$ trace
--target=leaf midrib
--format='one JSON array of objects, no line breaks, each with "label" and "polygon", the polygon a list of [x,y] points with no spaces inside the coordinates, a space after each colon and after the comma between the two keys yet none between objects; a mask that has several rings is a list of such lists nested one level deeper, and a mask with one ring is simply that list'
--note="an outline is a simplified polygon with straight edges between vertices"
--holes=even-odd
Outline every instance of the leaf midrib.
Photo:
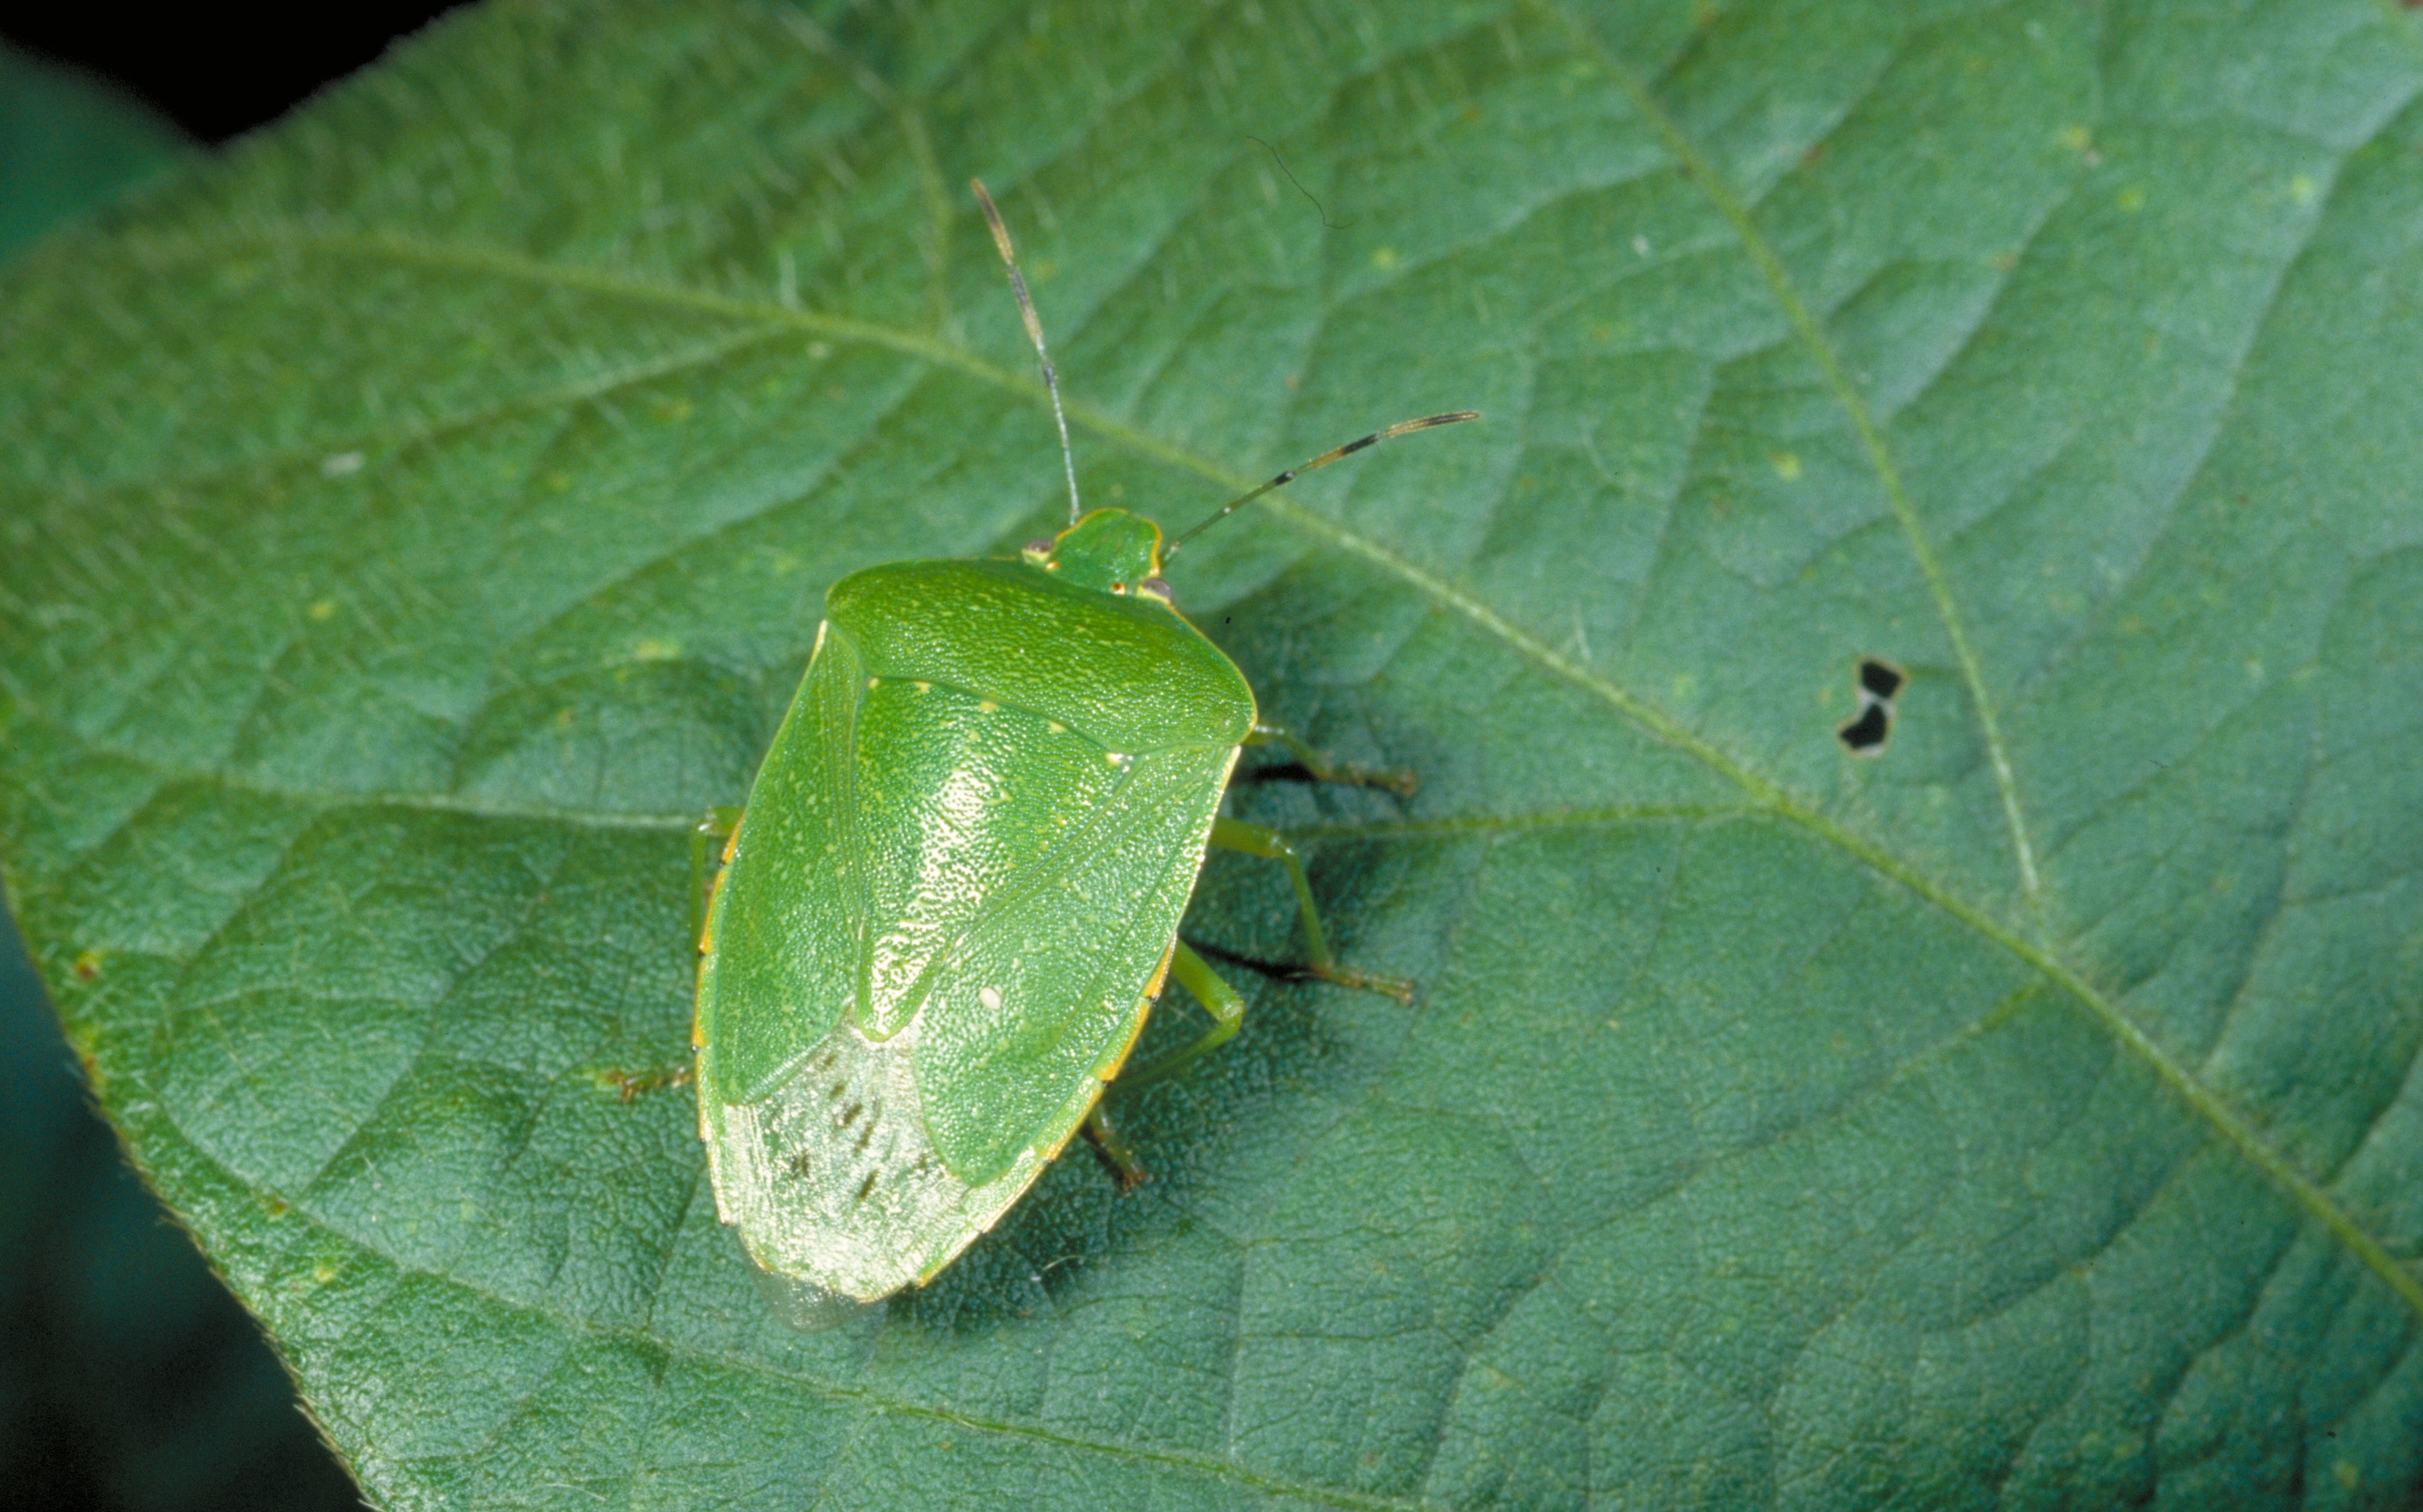
[{"label": "leaf midrib", "polygon": [[[2383,1243],[2261,1138],[2253,1124],[2154,1040],[2112,1000],[2028,933],[2005,923],[1930,874],[1796,797],[1617,683],[1574,661],[1460,588],[1301,504],[1275,495],[1262,502],[1269,512],[1412,587],[1544,670],[1591,694],[1656,740],[1683,752],[1744,793],[1750,803],[1843,852],[1954,919],[2062,988],[2121,1047],[2147,1065],[2194,1113],[2383,1280],[2415,1315],[2423,1317],[2423,1280],[2398,1264]],[[264,244],[297,252],[358,257],[504,277],[779,327],[888,349],[1045,403],[1044,387],[935,337],[885,324],[777,306],[609,271],[551,263],[505,249],[436,242],[398,232],[337,233],[261,221],[227,234],[136,240],[135,249],[165,260],[204,257],[227,247]],[[1127,450],[1240,494],[1257,482],[1077,400],[1065,402],[1069,421]],[[352,801],[383,801],[364,793]],[[1988,706],[1972,685],[1980,711]]]}]

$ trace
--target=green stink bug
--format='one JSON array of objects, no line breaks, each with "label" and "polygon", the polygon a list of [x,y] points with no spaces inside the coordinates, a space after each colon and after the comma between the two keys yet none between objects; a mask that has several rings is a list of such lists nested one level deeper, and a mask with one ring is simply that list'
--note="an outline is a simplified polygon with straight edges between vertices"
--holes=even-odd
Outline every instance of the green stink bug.
[{"label": "green stink bug", "polygon": [[[1319,778],[1403,785],[1402,779],[1332,766],[1285,732],[1262,723],[1243,674],[1177,611],[1161,565],[1194,531],[1164,547],[1159,527],[1119,509],[1082,512],[1053,369],[1002,221],[979,182],[974,189],[1005,262],[1055,410],[1070,492],[1070,526],[1013,559],[900,562],[863,570],[832,585],[803,683],[769,748],[727,846],[702,935],[694,1033],[699,1115],[718,1203],[786,1316],[811,1321],[840,1299],[873,1300],[934,1276],[1012,1205],[1084,1124],[1127,1176],[1135,1173],[1099,1109],[1166,980],[1175,978],[1214,1019],[1207,1033],[1120,1079],[1121,1091],[1165,1077],[1235,1032],[1244,1000],[1176,935],[1209,844],[1285,862],[1302,908],[1313,975],[1411,998],[1411,984],[1351,970],[1330,959],[1300,859],[1281,837],[1216,814],[1243,744],[1281,741]],[[1281,474],[1206,519],[1198,530],[1297,475],[1393,436],[1476,417],[1459,412],[1400,423]]]}]

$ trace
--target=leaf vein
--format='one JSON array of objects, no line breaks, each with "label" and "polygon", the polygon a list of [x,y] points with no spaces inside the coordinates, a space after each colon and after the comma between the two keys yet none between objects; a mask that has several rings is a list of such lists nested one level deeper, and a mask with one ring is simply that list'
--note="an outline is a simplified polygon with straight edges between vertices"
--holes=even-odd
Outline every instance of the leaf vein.
[{"label": "leaf vein", "polygon": [[1946,575],[1877,421],[1772,246],[1756,226],[1747,207],[1679,124],[1624,62],[1555,0],[1533,0],[1589,53],[1637,108],[1683,167],[1734,226],[1744,250],[1756,266],[1852,427],[1868,459],[1932,599],[1978,718],[2013,849],[2022,891],[2041,931],[2042,890],[2013,768],[1978,656],[1971,645]]},{"label": "leaf vein", "polygon": [[[2394,1261],[2381,1241],[2260,1138],[2251,1124],[2033,935],[2010,927],[1859,833],[1799,801],[1630,691],[1548,646],[1466,591],[1299,504],[1275,496],[1265,507],[1303,530],[1379,568],[1454,611],[1525,659],[1591,693],[1645,731],[1739,786],[1754,806],[1769,810],[1888,876],[2047,976],[2256,1167],[2322,1224],[2416,1313],[2423,1316],[2423,1280]],[[194,250],[249,240],[404,261],[565,287],[606,296],[777,324],[893,350],[1041,401],[1040,380],[1022,381],[974,354],[942,340],[878,323],[808,311],[773,308],[755,301],[610,272],[551,264],[503,249],[431,242],[395,233],[335,234],[266,225],[230,238],[196,238],[173,244]],[[1069,405],[1070,419],[1140,454],[1227,487],[1247,487],[1251,481],[1084,403]],[[2032,868],[2007,755],[1939,570],[1933,584],[1983,722],[2005,812],[2025,866]],[[1813,323],[1807,335],[1869,446],[1915,549],[1935,563],[1879,435]],[[1738,203],[1727,197],[1729,213],[1741,216],[1750,255],[1766,260],[1779,291],[1803,323],[1811,319]],[[1693,162],[1697,149],[1645,98],[1640,106]],[[1582,39],[1629,89],[1639,90],[1612,55],[1585,33]],[[641,820],[640,827],[672,827],[662,820]],[[2040,910],[2035,888],[2022,890]]]}]

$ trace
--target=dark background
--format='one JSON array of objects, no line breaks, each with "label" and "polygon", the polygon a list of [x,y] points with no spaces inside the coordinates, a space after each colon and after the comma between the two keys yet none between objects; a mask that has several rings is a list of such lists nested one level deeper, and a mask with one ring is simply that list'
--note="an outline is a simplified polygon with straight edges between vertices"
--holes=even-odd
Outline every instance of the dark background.
[{"label": "dark background", "polygon": [[321,87],[375,61],[393,40],[418,30],[451,6],[365,4],[322,8],[303,23],[281,11],[277,20],[245,17],[244,8],[108,8],[94,6],[18,7],[0,24],[0,39],[38,59],[69,66],[132,95],[171,120],[189,137],[212,147],[278,118]]},{"label": "dark background", "polygon": [[[281,1512],[357,1507],[356,1491],[297,1408],[291,1384],[254,1326],[126,1164],[98,1115],[5,911],[0,911],[0,1508],[166,1512],[224,1508]],[[98,7],[23,7],[0,23],[0,260],[61,220],[187,158],[277,119],[323,86],[374,61],[393,39],[420,29],[445,6],[328,8],[302,25],[233,20],[218,7],[137,11]]]}]

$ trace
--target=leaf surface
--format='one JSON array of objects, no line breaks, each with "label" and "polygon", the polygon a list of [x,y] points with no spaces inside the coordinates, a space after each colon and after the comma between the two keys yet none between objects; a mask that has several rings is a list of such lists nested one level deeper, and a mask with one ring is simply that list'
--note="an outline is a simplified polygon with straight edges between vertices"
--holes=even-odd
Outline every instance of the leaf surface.
[{"label": "leaf surface", "polygon": [[[451,22],[294,118],[0,280],[0,850],[11,900],[111,1117],[299,1373],[309,1405],[384,1505],[1329,1506],[2399,1504],[2422,1493],[2422,813],[2423,601],[2423,49],[2406,14],[2370,5],[1466,5],[1003,8],[494,8]],[[1072,1158],[939,1281],[851,1328],[803,1337],[770,1321],[706,1192],[687,1090],[689,825],[739,797],[806,660],[826,584],[871,561],[1010,551],[1059,517],[1059,457],[998,266],[961,184],[975,173],[1004,203],[1067,381],[1086,493],[1183,527],[1262,475],[1392,418],[1469,405],[1488,417],[1312,477],[1188,550],[1175,588],[1277,717],[1342,758],[1418,770],[1411,801],[1259,774],[1229,808],[1302,838],[1344,958],[1423,982],[1415,1009],[1286,978],[1301,951],[1283,878],[1236,857],[1209,867],[1186,927],[1256,1004],[1227,1050],[1124,1110],[1153,1182],[1130,1199]],[[1838,741],[1863,656],[1908,671],[1880,755]]]}]

